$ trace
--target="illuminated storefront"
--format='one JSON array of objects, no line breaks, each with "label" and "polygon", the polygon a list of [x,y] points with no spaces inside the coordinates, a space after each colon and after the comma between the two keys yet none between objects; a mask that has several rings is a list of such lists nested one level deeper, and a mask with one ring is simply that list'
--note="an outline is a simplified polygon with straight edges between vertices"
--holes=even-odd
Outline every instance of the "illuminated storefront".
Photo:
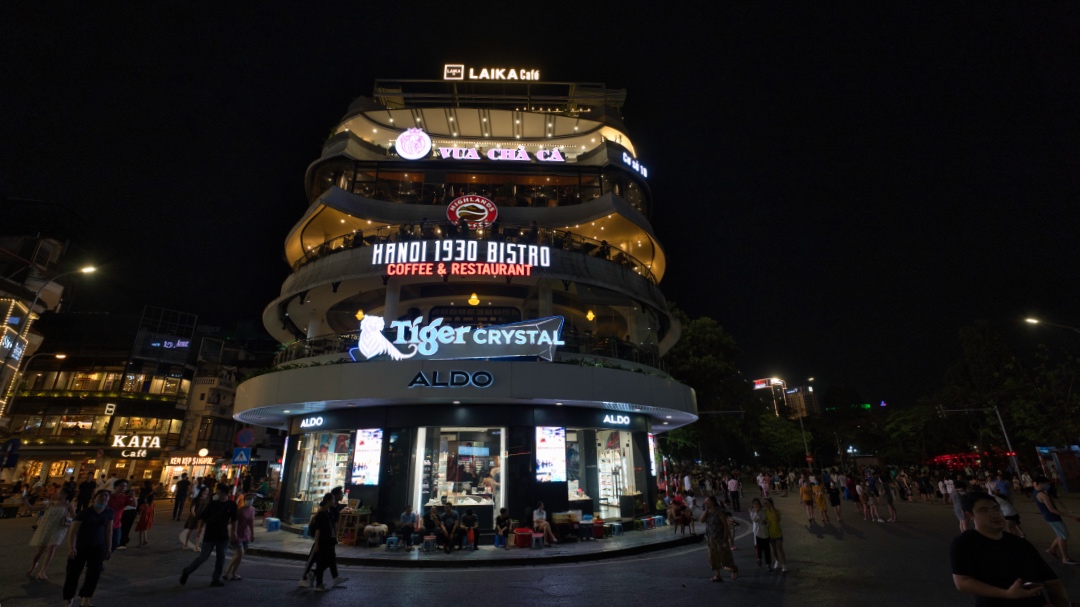
[{"label": "illuminated storefront", "polygon": [[[550,512],[577,510],[610,518],[629,518],[651,512],[657,492],[652,435],[697,420],[695,394],[663,372],[661,358],[678,339],[680,329],[658,287],[668,261],[647,219],[653,208],[647,169],[640,161],[617,113],[626,93],[601,87],[537,82],[540,73],[532,69],[446,66],[447,80],[428,82],[446,95],[361,98],[354,103],[307,172],[308,210],[288,235],[284,251],[293,271],[263,315],[264,325],[283,345],[274,371],[243,382],[236,391],[237,421],[288,429],[279,513],[288,523],[305,523],[322,494],[339,485],[373,511],[376,519],[392,523],[408,504],[420,510],[449,503],[461,512],[471,508],[486,528],[502,506],[520,520],[542,499]],[[550,102],[534,108],[527,101],[531,87],[546,85]],[[379,90],[414,87],[411,81],[380,81]]]}]

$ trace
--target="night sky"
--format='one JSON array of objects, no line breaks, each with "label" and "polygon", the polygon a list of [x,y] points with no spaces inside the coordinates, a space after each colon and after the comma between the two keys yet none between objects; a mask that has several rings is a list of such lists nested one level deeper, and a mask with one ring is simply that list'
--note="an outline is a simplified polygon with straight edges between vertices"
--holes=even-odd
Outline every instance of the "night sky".
[{"label": "night sky", "polygon": [[966,5],[973,9],[819,5],[717,9],[711,2],[674,13],[667,3],[530,3],[528,10],[507,8],[511,3],[388,4],[357,3],[298,5],[291,13],[264,5],[207,10],[208,4],[150,4],[102,14],[77,4],[5,3],[0,12],[0,194],[68,203],[86,218],[86,227],[67,263],[95,262],[102,270],[73,289],[70,310],[138,310],[145,303],[192,312],[213,324],[258,319],[287,274],[282,249],[285,235],[306,208],[302,176],[354,97],[370,94],[375,78],[440,78],[444,62],[537,68],[545,80],[605,83],[628,91],[624,118],[642,162],[650,167],[655,227],[669,254],[669,271],[660,287],[679,308],[717,319],[745,350],[740,365],[748,378],[778,375],[794,385],[812,374],[821,386],[853,385],[866,399],[902,405],[939,388],[945,369],[959,356],[957,330],[981,318],[993,322],[1021,352],[1043,338],[1080,350],[1080,336],[1019,322],[1028,314],[1080,327],[1077,231],[1080,164],[1080,4]]}]

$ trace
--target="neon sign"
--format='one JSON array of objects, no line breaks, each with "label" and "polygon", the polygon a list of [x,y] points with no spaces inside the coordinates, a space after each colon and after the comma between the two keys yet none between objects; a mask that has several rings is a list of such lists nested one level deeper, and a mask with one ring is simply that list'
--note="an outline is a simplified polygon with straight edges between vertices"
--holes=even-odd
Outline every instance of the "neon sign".
[{"label": "neon sign", "polygon": [[398,136],[396,141],[395,148],[399,156],[405,159],[412,160],[423,158],[429,154],[432,148],[431,138],[424,131],[418,128],[409,128]]},{"label": "neon sign", "polygon": [[[540,162],[565,162],[566,158],[557,148],[546,150],[542,149],[537,151],[534,157],[522,148],[493,148],[484,153],[484,157],[493,161],[509,161],[530,162],[534,159]],[[476,148],[452,148],[438,147],[440,157],[444,159],[461,160],[482,160],[480,153]]]},{"label": "neon sign", "polygon": [[113,436],[112,447],[123,447],[140,449],[153,448],[160,448],[160,437],[155,436],[126,435],[118,434]]},{"label": "neon sign", "polygon": [[[385,355],[394,361],[417,357],[428,359],[458,359],[536,357],[552,361],[556,346],[566,345],[560,338],[564,320],[559,316],[483,328],[443,326],[444,318],[436,319],[426,326],[421,326],[423,316],[411,321],[393,321],[390,328],[397,331],[393,342],[383,335],[385,321],[381,316],[366,315],[362,320],[358,346],[348,351],[355,362],[358,353],[369,359]],[[397,346],[406,346],[408,351],[404,352]]]},{"label": "neon sign", "polygon": [[605,415],[602,423],[617,425],[629,425],[631,420],[629,416],[623,415]]},{"label": "neon sign", "polygon": [[215,458],[207,456],[208,457],[196,457],[191,456],[187,457],[171,457],[169,464],[171,466],[188,466],[213,465]]},{"label": "neon sign", "polygon": [[540,77],[540,71],[535,69],[493,68],[483,67],[478,74],[473,67],[466,68],[465,64],[444,64],[444,80],[497,80],[510,81],[514,80],[531,81],[538,81]]},{"label": "neon sign", "polygon": [[[477,240],[434,240],[376,244],[372,246],[372,265],[435,262],[478,262],[482,263],[549,267],[551,263],[551,248],[545,245],[536,245],[502,242],[485,242],[483,248]],[[480,251],[484,251],[484,259],[479,258]]]},{"label": "neon sign", "polygon": [[625,164],[644,177],[648,178],[648,169],[636,159],[631,157],[627,152],[623,152],[622,159]]},{"label": "neon sign", "polygon": [[440,381],[440,371],[434,371],[430,379],[421,369],[408,384],[408,388],[422,387],[439,388],[456,388],[472,386],[483,388],[489,387],[493,382],[493,375],[486,371],[479,371],[471,373],[455,370],[450,371],[449,376],[441,378],[445,381]]},{"label": "neon sign", "polygon": [[312,417],[302,420],[300,426],[301,428],[318,427],[322,426],[325,420],[320,416],[318,417]]},{"label": "neon sign", "polygon": [[143,449],[137,450],[125,450],[121,451],[121,457],[128,458],[143,458],[147,457],[147,450]]},{"label": "neon sign", "polygon": [[492,224],[498,218],[498,210],[494,202],[484,197],[476,195],[465,195],[455,199],[448,204],[446,215],[450,222],[458,224],[463,218],[471,229],[480,229]]}]

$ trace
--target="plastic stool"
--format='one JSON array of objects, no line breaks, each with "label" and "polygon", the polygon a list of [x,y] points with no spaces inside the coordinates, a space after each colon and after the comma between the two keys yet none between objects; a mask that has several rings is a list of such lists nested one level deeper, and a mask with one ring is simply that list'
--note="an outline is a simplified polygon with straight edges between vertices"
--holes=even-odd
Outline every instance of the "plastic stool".
[{"label": "plastic stool", "polygon": [[386,551],[397,551],[400,546],[400,538],[396,536],[390,536],[386,538]]},{"label": "plastic stool", "polygon": [[265,522],[268,532],[279,531],[281,527],[280,519],[276,518],[266,518]]},{"label": "plastic stool", "polygon": [[424,552],[432,552],[437,550],[437,540],[436,536],[424,536],[421,550]]},{"label": "plastic stool", "polygon": [[421,544],[423,540],[423,534],[413,533],[410,538],[410,542],[412,546],[417,546]]},{"label": "plastic stool", "polygon": [[656,529],[656,522],[653,517],[649,517],[643,520],[644,526],[645,524],[645,529]]},{"label": "plastic stool", "polygon": [[507,540],[502,536],[496,533],[494,537],[494,546],[498,547],[507,546]]},{"label": "plastic stool", "polygon": [[663,516],[657,515],[652,517],[652,519],[654,522],[654,526],[658,528],[659,527],[666,526],[666,518]]},{"label": "plastic stool", "polygon": [[613,536],[613,530],[612,525],[614,524],[608,523],[603,524],[603,538],[609,538]]},{"label": "plastic stool", "polygon": [[581,537],[582,541],[589,541],[594,539],[593,535],[593,531],[594,527],[592,524],[584,524],[580,526],[581,532]]},{"label": "plastic stool", "polygon": [[301,528],[300,537],[302,538],[306,538],[310,539],[312,537],[310,534],[309,529],[309,525],[302,525]]},{"label": "plastic stool", "polygon": [[621,523],[611,523],[612,536],[618,536],[622,534],[623,528]]},{"label": "plastic stool", "polygon": [[647,528],[644,520],[636,519],[634,521],[634,531],[643,531]]},{"label": "plastic stool", "polygon": [[544,547],[544,534],[532,533],[532,545],[531,547],[535,549]]}]

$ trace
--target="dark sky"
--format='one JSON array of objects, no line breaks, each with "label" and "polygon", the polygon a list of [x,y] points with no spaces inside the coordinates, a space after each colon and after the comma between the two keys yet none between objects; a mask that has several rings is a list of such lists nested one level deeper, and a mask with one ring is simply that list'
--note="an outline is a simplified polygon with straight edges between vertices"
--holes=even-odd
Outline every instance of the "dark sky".
[{"label": "dark sky", "polygon": [[539,68],[545,80],[597,82],[629,90],[624,115],[641,161],[651,168],[655,227],[670,256],[663,291],[688,313],[715,317],[746,350],[741,366],[748,377],[779,375],[794,384],[811,374],[823,385],[852,384],[870,401],[908,402],[939,387],[945,368],[958,356],[957,329],[982,318],[995,323],[1022,350],[1048,333],[1017,324],[1029,313],[1080,326],[1077,247],[1080,87],[1080,5],[1060,3],[968,5],[973,9],[819,5],[671,10],[672,3],[530,3],[527,9],[509,9],[510,3],[303,4],[290,12],[253,4],[220,10],[187,3],[99,12],[77,4],[4,3],[0,21],[0,194],[69,203],[87,218],[86,229],[70,262],[95,261],[103,270],[76,288],[73,310],[134,310],[146,303],[197,313],[211,323],[258,318],[287,275],[282,253],[285,234],[305,210],[303,172],[353,98],[370,94],[375,78],[440,78],[443,62]]}]

